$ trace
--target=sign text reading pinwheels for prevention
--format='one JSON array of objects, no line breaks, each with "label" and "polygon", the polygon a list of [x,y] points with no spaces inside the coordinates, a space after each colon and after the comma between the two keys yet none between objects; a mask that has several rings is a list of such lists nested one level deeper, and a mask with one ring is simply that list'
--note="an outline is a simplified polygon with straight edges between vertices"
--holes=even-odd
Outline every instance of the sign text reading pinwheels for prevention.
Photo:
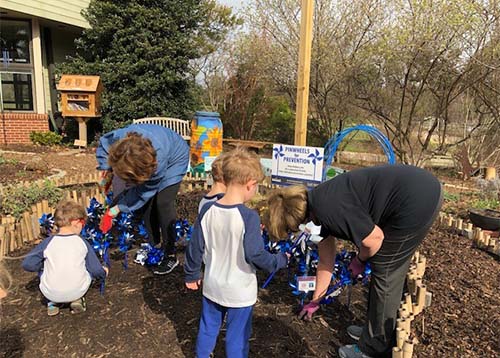
[{"label": "sign text reading pinwheels for prevention", "polygon": [[301,182],[307,185],[314,185],[320,183],[322,179],[324,152],[323,148],[277,144],[273,144],[272,171],[272,182],[276,184],[287,185]]}]

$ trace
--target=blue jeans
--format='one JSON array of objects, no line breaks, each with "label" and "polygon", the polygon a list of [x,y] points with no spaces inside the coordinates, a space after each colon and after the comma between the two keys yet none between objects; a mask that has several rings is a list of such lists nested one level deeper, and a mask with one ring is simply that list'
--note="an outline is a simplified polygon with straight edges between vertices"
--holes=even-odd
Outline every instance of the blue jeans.
[{"label": "blue jeans", "polygon": [[249,349],[249,340],[251,333],[251,329],[253,306],[237,308],[224,307],[212,301],[203,296],[202,307],[202,312],[196,346],[196,358],[208,358],[215,347],[220,328],[225,317],[227,329],[226,336],[226,356],[232,358],[244,358],[248,357]]}]

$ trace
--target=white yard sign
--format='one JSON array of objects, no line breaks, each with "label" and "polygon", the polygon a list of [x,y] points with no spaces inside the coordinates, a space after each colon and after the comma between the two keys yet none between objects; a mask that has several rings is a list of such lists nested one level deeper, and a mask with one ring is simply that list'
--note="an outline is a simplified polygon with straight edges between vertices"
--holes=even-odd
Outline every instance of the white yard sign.
[{"label": "white yard sign", "polygon": [[315,147],[298,146],[278,144],[273,144],[272,171],[272,182],[278,184],[290,184],[300,182],[311,185],[320,183],[322,180],[324,157],[324,149]]}]

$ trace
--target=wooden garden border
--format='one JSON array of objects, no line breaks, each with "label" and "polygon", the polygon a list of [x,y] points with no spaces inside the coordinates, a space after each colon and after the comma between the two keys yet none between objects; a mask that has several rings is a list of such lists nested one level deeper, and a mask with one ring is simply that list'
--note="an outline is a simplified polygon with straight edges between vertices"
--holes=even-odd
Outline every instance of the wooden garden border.
[{"label": "wooden garden border", "polygon": [[452,214],[440,213],[438,220],[439,226],[443,227],[457,235],[465,237],[472,241],[473,246],[490,253],[500,257],[500,238],[492,238],[488,231],[487,231],[475,226],[471,223],[465,221],[461,218],[454,217]]}]

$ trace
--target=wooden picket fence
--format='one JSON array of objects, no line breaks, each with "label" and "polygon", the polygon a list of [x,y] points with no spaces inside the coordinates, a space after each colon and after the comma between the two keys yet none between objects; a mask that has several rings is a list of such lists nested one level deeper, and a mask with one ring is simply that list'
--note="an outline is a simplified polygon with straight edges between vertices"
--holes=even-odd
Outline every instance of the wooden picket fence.
[{"label": "wooden picket fence", "polygon": [[500,238],[491,237],[490,233],[478,227],[476,227],[471,223],[465,221],[461,218],[456,217],[451,214],[441,213],[440,214],[438,222],[441,227],[458,235],[466,237],[472,241],[473,246],[480,249],[500,257]]}]

